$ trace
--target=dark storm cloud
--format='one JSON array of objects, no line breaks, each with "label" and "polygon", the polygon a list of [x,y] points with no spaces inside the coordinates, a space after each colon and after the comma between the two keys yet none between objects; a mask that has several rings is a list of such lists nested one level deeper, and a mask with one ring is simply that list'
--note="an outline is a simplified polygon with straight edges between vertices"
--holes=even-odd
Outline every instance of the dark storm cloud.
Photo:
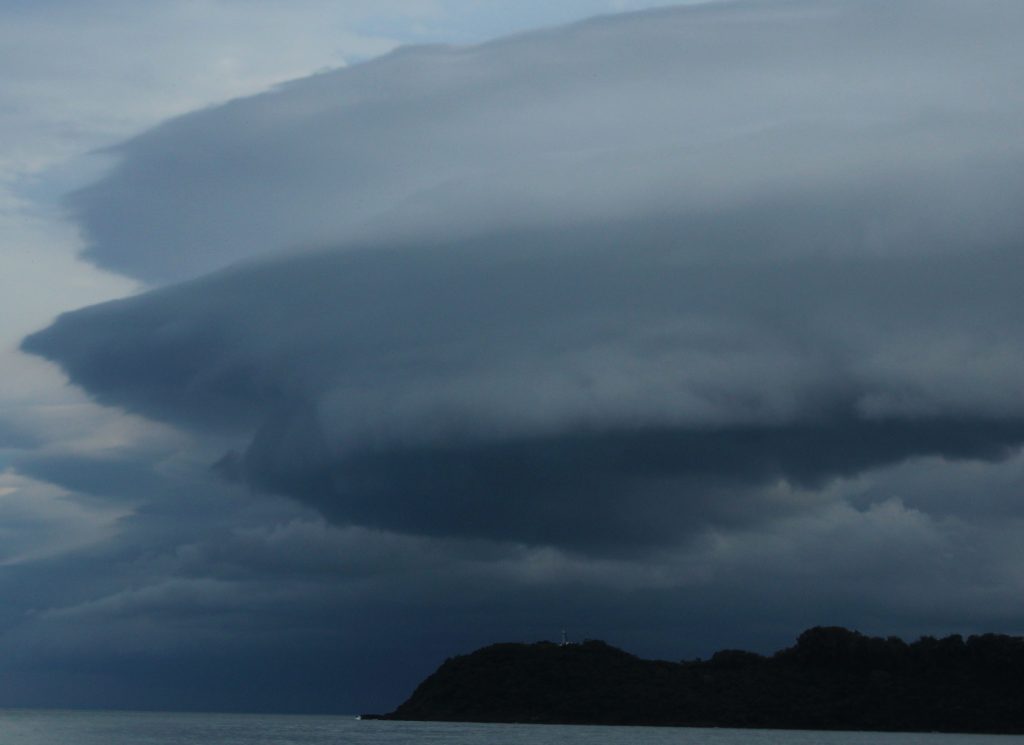
[{"label": "dark storm cloud", "polygon": [[34,500],[29,477],[61,486],[60,505],[100,505],[118,515],[106,538],[31,562],[19,543],[0,573],[4,701],[106,705],[353,711],[390,708],[446,656],[499,640],[553,638],[561,627],[642,653],[678,659],[738,645],[771,652],[808,625],[837,623],[877,633],[1021,632],[1024,326],[1019,277],[1024,276],[1024,114],[1018,88],[1024,6],[1015,1],[801,1],[724,3],[611,18],[467,49],[418,48],[172,121],[123,145],[114,171],[72,200],[97,263],[169,286],[68,314],[24,341],[100,402],[173,425],[181,441],[15,453],[2,506],[12,515]]},{"label": "dark storm cloud", "polygon": [[1015,91],[1021,5],[995,1],[979,6],[955,2],[742,2],[614,17],[466,49],[419,48],[174,120],[123,145],[116,170],[72,199],[98,263],[156,281],[190,277],[250,256],[264,259],[134,298],[67,314],[24,346],[55,361],[98,400],[199,432],[236,437],[239,452],[220,460],[219,472],[303,500],[334,520],[416,532],[580,546],[668,542],[708,526],[753,522],[786,513],[789,505],[761,493],[778,482],[821,491],[834,479],[924,456],[999,460],[1021,441],[1024,305],[1018,300],[1024,211],[1024,120]]},{"label": "dark storm cloud", "polygon": [[[479,540],[423,538],[364,528],[333,526],[289,501],[225,488],[204,466],[167,473],[145,449],[91,460],[83,476],[73,456],[53,457],[49,465],[68,489],[114,487],[128,471],[144,474],[145,499],[106,541],[46,560],[6,565],[0,575],[0,591],[7,600],[0,612],[0,650],[7,672],[0,691],[6,701],[37,705],[55,699],[76,705],[342,712],[390,709],[446,657],[497,640],[554,639],[563,625],[575,638],[600,637],[639,653],[670,658],[706,656],[719,647],[740,645],[767,652],[791,643],[798,629],[829,621],[880,633],[1015,631],[1021,608],[1016,576],[1020,565],[1019,517],[999,514],[996,526],[935,518],[889,497],[856,509],[840,501],[816,499],[810,508],[781,507],[773,517],[755,503],[761,519],[721,514],[728,504],[715,505],[717,524],[696,540],[647,552],[595,557],[557,549]],[[996,481],[981,462],[944,463],[941,475],[985,490],[1022,468],[1020,455],[1000,465]],[[883,470],[870,476],[891,493],[893,482]],[[644,455],[656,470],[660,449],[649,444]],[[48,463],[39,456],[31,465],[45,477]],[[993,455],[974,445],[960,453]],[[749,618],[758,614],[766,620],[752,630]],[[903,469],[937,467],[916,461]],[[884,425],[870,434],[886,440]],[[585,526],[586,512],[571,517]],[[116,487],[109,498],[124,499]]]},{"label": "dark storm cloud", "polygon": [[[1024,323],[1016,279],[1024,269],[1024,256],[1012,246],[977,241],[967,249],[903,244],[902,256],[852,255],[821,249],[782,258],[795,225],[807,224],[805,208],[774,203],[771,208],[747,205],[721,226],[700,218],[511,234],[442,245],[317,252],[268,261],[67,315],[26,341],[26,348],[56,360],[99,400],[195,430],[254,435],[245,453],[221,461],[221,471],[302,500],[336,521],[425,534],[473,536],[590,548],[665,543],[714,525],[750,523],[786,512],[787,504],[764,503],[756,490],[781,480],[806,488],[917,456],[999,460],[1024,440],[1024,418],[1018,393],[1024,360],[1005,343]],[[849,202],[839,208],[850,229],[860,229],[874,217],[874,205]],[[757,236],[756,251],[744,240],[748,230]]]},{"label": "dark storm cloud", "polygon": [[[70,203],[90,242],[87,256],[104,266],[155,282],[191,277],[244,258],[292,247],[411,236],[443,238],[525,226],[549,226],[668,210],[706,213],[760,196],[824,187],[866,174],[872,184],[907,167],[953,168],[912,185],[926,214],[911,226],[897,213],[880,213],[867,242],[889,252],[907,231],[936,238],[977,228],[1009,235],[1020,227],[1017,191],[1003,189],[985,174],[985,156],[993,163],[1020,155],[1019,36],[1024,10],[1015,0],[736,2],[618,16],[467,48],[421,47],[402,50],[379,60],[295,82],[273,92],[180,117],[115,148],[121,162],[110,175],[76,195]],[[813,237],[795,229],[798,244]]]},{"label": "dark storm cloud", "polygon": [[124,689],[122,701],[138,706],[201,706],[346,712],[393,706],[445,657],[494,641],[554,638],[565,624],[574,638],[599,636],[636,652],[670,658],[706,656],[714,649],[737,644],[767,652],[792,642],[796,631],[819,622],[839,622],[877,633],[1015,630],[1020,608],[1019,592],[1009,590],[1021,556],[1018,521],[993,530],[940,521],[891,501],[860,512],[840,504],[744,530],[722,532],[719,539],[643,560],[580,560],[554,550],[412,538],[356,528],[334,528],[316,519],[278,512],[276,523],[254,513],[227,515],[188,537],[184,525],[164,514],[136,516],[137,528],[100,548],[82,552],[56,566],[25,566],[0,574],[4,594],[35,605],[29,615],[6,606],[0,617],[20,616],[1,646],[9,676],[0,687],[9,696],[10,680],[24,680],[22,665],[41,665],[56,680],[79,679],[72,696],[103,696],[80,680],[91,675]]},{"label": "dark storm cloud", "polygon": [[1024,438],[1024,421],[957,421],[911,422],[835,422],[819,426],[734,428],[718,431],[650,431],[560,436],[466,447],[428,447],[345,457],[318,472],[273,471],[274,453],[265,453],[256,445],[246,456],[253,482],[302,499],[334,519],[404,531],[473,536],[584,548],[621,545],[648,547],[669,543],[714,527],[743,525],[787,512],[787,505],[761,504],[748,487],[786,479],[802,487],[818,486],[829,477],[854,475],[861,469],[885,465],[918,455],[940,455],[946,458],[1002,459]]}]

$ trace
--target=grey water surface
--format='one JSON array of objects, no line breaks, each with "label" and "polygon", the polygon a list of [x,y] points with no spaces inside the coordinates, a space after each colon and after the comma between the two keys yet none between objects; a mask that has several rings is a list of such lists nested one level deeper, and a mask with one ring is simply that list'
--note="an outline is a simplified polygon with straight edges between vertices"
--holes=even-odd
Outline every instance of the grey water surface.
[{"label": "grey water surface", "polygon": [[242,745],[584,745],[701,745],[911,745],[1024,744],[1024,736],[1006,736],[906,733],[840,732],[677,728],[517,725],[360,721],[345,716],[325,716],[21,710],[0,710],[0,745]]}]

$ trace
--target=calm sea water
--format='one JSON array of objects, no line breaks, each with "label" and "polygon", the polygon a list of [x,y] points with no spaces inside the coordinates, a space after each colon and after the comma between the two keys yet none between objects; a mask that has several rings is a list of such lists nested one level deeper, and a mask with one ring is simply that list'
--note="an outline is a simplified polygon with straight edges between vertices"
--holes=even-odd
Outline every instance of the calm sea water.
[{"label": "calm sea water", "polygon": [[747,730],[508,725],[443,724],[360,721],[344,717],[261,715],[0,710],[0,745],[430,745],[761,745],[967,745],[971,743],[1024,744],[1024,736],[1000,736]]}]

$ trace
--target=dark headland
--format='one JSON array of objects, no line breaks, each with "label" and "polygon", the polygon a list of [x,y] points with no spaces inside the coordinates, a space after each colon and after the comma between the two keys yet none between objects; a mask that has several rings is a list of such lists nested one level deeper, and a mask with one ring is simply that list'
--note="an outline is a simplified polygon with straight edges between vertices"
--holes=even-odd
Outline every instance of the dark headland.
[{"label": "dark headland", "polygon": [[926,637],[909,644],[895,637],[875,638],[837,627],[817,627],[801,633],[795,645],[767,657],[739,650],[718,651],[708,660],[673,662],[642,659],[597,640],[567,645],[544,642],[532,644],[502,643],[449,659],[419,685],[410,698],[390,714],[363,717],[395,720],[736,727],[996,733],[1024,733],[1024,638],[992,634],[973,636]]}]

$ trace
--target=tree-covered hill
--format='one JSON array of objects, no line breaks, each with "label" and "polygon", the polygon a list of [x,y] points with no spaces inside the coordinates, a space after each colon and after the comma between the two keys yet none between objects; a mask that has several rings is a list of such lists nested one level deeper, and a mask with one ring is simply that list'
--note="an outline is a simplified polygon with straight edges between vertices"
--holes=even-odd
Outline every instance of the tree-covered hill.
[{"label": "tree-covered hill", "polygon": [[947,731],[1008,733],[1024,731],[1024,638],[998,635],[926,637],[909,644],[897,638],[875,638],[837,627],[816,627],[801,634],[796,644],[769,657],[737,650],[718,651],[710,660],[675,662],[644,660],[596,640],[563,646],[547,642],[532,644],[494,644],[467,655],[450,658],[420,685],[407,701],[384,718],[402,720],[673,725],[785,728]]}]

